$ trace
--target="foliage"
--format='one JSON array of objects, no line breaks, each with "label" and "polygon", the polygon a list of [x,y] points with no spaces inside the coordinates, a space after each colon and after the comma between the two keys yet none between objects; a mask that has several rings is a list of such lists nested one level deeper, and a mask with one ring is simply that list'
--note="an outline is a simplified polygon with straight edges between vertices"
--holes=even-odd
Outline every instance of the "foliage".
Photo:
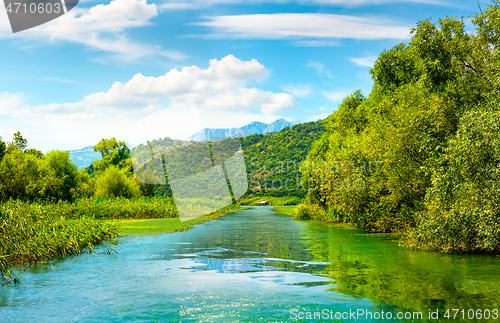
[{"label": "foliage", "polygon": [[15,133],[14,132],[14,136],[13,141],[8,143],[7,149],[7,153],[10,153],[16,150],[24,151],[26,149],[27,145],[27,139],[23,138],[20,132],[19,131]]},{"label": "foliage", "polygon": [[57,255],[66,256],[82,249],[91,249],[103,240],[117,234],[116,226],[97,221],[93,217],[85,216],[77,218],[68,218],[62,217],[58,214],[50,212],[42,205],[18,201],[10,201],[0,205],[0,273],[4,282],[12,278],[11,264],[26,262],[31,264]]},{"label": "foliage", "polygon": [[244,153],[246,165],[249,189],[246,195],[247,197],[264,195],[267,196],[294,196],[302,198],[307,194],[307,188],[301,185],[301,180],[300,164],[305,160],[313,142],[321,136],[325,131],[322,119],[319,121],[295,125],[290,128],[286,128],[277,133],[269,134],[256,134],[239,139]]},{"label": "foliage", "polygon": [[95,168],[104,170],[112,165],[117,166],[124,161],[130,158],[130,150],[127,146],[124,141],[117,141],[114,137],[110,139],[102,139],[98,144],[93,147],[95,152],[101,152],[102,160],[93,162]]},{"label": "foliage", "polygon": [[35,203],[48,212],[66,218],[78,218],[86,216],[92,216],[98,219],[114,219],[137,218],[172,218],[178,216],[173,199],[160,197],[144,198],[129,198],[117,197],[113,198],[109,197],[101,198],[91,197],[93,198],[80,198],[73,202],[61,201],[57,203]]},{"label": "foliage", "polygon": [[78,172],[75,165],[70,161],[68,152],[58,151],[51,151],[41,158],[34,154],[25,153],[20,150],[15,150],[6,155],[0,164],[0,198],[4,200],[10,199],[35,200],[40,199],[52,201],[63,200],[72,200],[75,196],[77,186]]},{"label": "foliage", "polygon": [[293,209],[292,214],[296,219],[301,219],[303,220],[316,218],[320,218],[325,214],[324,210],[319,207],[320,206],[314,204],[310,204],[300,203]]},{"label": "foliage", "polygon": [[496,142],[498,134],[498,85],[500,73],[500,37],[500,10],[497,1],[484,12],[472,19],[477,27],[476,34],[467,34],[463,21],[447,17],[434,24],[429,20],[421,21],[412,31],[412,40],[407,44],[401,44],[381,53],[371,72],[374,82],[372,93],[365,99],[358,90],[345,99],[336,112],[324,120],[327,132],[315,143],[302,166],[303,184],[309,188],[308,203],[324,208],[326,220],[350,222],[369,232],[411,232],[406,241],[407,246],[450,252],[488,252],[500,250],[497,222],[497,188],[495,179],[499,163]]},{"label": "foliage", "polygon": [[439,250],[447,252],[492,252],[500,250],[500,187],[498,179],[500,175],[500,115],[496,107],[492,110],[474,110],[467,113],[462,117],[460,127],[456,136],[450,143],[445,152],[439,159],[438,166],[433,174],[433,185],[429,188],[426,198],[426,210],[421,214],[420,225],[409,233],[404,243],[408,246],[432,250]]},{"label": "foliage", "polygon": [[137,197],[141,195],[140,189],[135,181],[132,177],[129,177],[126,170],[120,169],[117,166],[111,165],[102,174],[102,170],[99,175],[96,179],[96,190],[95,192],[96,196],[101,197],[111,196],[112,197],[127,197],[125,198]]},{"label": "foliage", "polygon": [[276,197],[274,196],[256,196],[258,197],[253,197],[241,199],[239,202],[240,205],[246,205],[244,206],[253,205],[257,205],[257,202],[261,200],[267,200],[270,205],[277,206],[296,205],[303,201],[301,198],[293,196]]}]

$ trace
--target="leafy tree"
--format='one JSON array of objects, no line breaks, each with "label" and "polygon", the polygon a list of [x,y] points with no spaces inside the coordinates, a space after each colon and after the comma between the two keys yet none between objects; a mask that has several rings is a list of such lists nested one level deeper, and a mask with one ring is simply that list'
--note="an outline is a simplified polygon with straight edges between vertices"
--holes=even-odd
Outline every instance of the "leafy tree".
[{"label": "leafy tree", "polygon": [[24,151],[25,153],[33,155],[39,158],[42,158],[44,156],[42,152],[36,149],[32,148],[28,149],[27,149]]},{"label": "leafy tree", "polygon": [[4,200],[11,198],[16,199],[31,200],[39,197],[37,188],[41,178],[39,169],[41,160],[33,155],[25,154],[18,150],[15,150],[5,155],[0,164],[0,197]]},{"label": "leafy tree", "polygon": [[19,131],[15,133],[14,134],[13,141],[8,143],[7,152],[8,153],[10,153],[16,150],[24,151],[26,149],[27,145],[27,141],[26,139],[22,137],[21,133]]},{"label": "leafy tree", "polygon": [[98,144],[94,146],[94,151],[100,152],[103,159],[100,161],[95,161],[94,163],[96,168],[101,169],[105,169],[112,165],[118,165],[130,157],[130,150],[127,146],[124,141],[117,141],[114,137],[110,139],[102,139]]},{"label": "leafy tree", "polygon": [[69,153],[56,150],[49,152],[45,156],[39,157],[33,154],[24,153],[19,150],[14,150],[13,152],[6,155],[0,163],[0,198],[4,200],[8,199],[37,200],[45,200],[53,202],[61,200],[66,200],[70,201],[78,196],[79,177],[76,165],[72,163],[69,157]]},{"label": "leafy tree", "polygon": [[[308,202],[323,208],[327,214],[335,214],[336,221],[348,221],[368,231],[391,231],[410,232],[405,242],[407,246],[451,252],[490,252],[500,250],[500,229],[496,224],[500,218],[497,181],[499,123],[500,35],[500,10],[497,1],[484,12],[475,16],[473,22],[478,27],[475,34],[468,34],[461,20],[451,18],[441,19],[435,24],[428,20],[420,22],[412,31],[412,40],[407,44],[401,44],[380,55],[371,71],[375,84],[368,98],[362,99],[358,92],[345,99],[336,112],[325,120],[327,132],[312,148],[302,168],[305,184],[313,184],[308,193]],[[364,183],[362,189],[353,189],[348,184],[357,181]],[[363,171],[369,162],[376,163],[376,171]]]},{"label": "leafy tree", "polygon": [[74,193],[75,189],[78,185],[78,170],[76,165],[72,163],[69,156],[69,152],[56,150],[47,153],[44,157],[40,168],[41,176],[40,194],[44,199],[53,200],[51,201],[66,200],[71,201],[74,197]]}]

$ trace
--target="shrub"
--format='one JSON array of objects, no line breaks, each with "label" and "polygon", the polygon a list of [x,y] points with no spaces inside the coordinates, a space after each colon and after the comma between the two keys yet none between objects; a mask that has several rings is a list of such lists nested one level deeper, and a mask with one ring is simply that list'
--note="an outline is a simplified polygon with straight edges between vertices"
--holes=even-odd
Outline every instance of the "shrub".
[{"label": "shrub", "polygon": [[294,209],[292,213],[294,217],[293,218],[306,220],[307,219],[323,219],[325,215],[325,211],[319,206],[315,204],[310,204],[300,203]]},{"label": "shrub", "polygon": [[101,197],[127,197],[125,198],[137,197],[141,195],[141,191],[137,184],[133,178],[129,177],[126,170],[122,170],[112,164],[106,171],[97,178],[96,185],[96,196]]}]

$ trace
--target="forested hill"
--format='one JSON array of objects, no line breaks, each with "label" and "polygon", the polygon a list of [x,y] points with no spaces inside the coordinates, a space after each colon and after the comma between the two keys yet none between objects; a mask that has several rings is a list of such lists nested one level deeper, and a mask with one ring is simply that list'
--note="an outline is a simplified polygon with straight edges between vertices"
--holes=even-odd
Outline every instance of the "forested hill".
[{"label": "forested hill", "polygon": [[264,134],[257,134],[239,139],[245,156],[248,178],[249,190],[246,195],[257,195],[264,194],[276,196],[295,196],[304,197],[308,191],[301,186],[300,164],[305,160],[313,142],[320,138],[325,131],[323,119],[318,121],[299,124],[276,133],[263,135]]},{"label": "forested hill", "polygon": [[[300,166],[307,156],[311,148],[312,143],[320,138],[325,131],[324,121],[320,121],[298,124],[275,133],[251,135],[243,138],[238,138],[244,153],[249,187],[245,196],[256,196],[265,194],[275,196],[290,196],[305,197],[307,190],[300,185],[301,181]],[[154,140],[145,145],[140,145],[132,150],[131,156],[141,168],[141,174],[153,178],[163,175],[163,167],[158,167],[157,160],[167,161],[167,169],[174,170],[178,169],[180,173],[197,173],[211,166],[210,159],[205,158],[210,155],[209,146],[202,142],[173,140],[169,138]],[[171,195],[168,179],[166,185],[156,185],[153,190],[156,194]],[[211,143],[212,151],[215,143]],[[224,160],[231,156],[224,156]],[[187,158],[186,153],[191,157]]]}]

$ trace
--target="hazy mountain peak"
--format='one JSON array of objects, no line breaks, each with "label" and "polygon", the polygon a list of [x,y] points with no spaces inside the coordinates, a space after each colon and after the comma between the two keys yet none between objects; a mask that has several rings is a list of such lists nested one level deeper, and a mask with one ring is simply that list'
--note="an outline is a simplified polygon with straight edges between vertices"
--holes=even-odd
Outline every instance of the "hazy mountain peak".
[{"label": "hazy mountain peak", "polygon": [[199,141],[207,141],[213,138],[222,138],[226,137],[233,138],[243,137],[254,134],[262,134],[270,132],[276,132],[293,125],[292,123],[282,118],[280,118],[269,124],[257,121],[254,121],[246,125],[239,128],[206,128],[198,132],[191,136],[188,140]]}]

